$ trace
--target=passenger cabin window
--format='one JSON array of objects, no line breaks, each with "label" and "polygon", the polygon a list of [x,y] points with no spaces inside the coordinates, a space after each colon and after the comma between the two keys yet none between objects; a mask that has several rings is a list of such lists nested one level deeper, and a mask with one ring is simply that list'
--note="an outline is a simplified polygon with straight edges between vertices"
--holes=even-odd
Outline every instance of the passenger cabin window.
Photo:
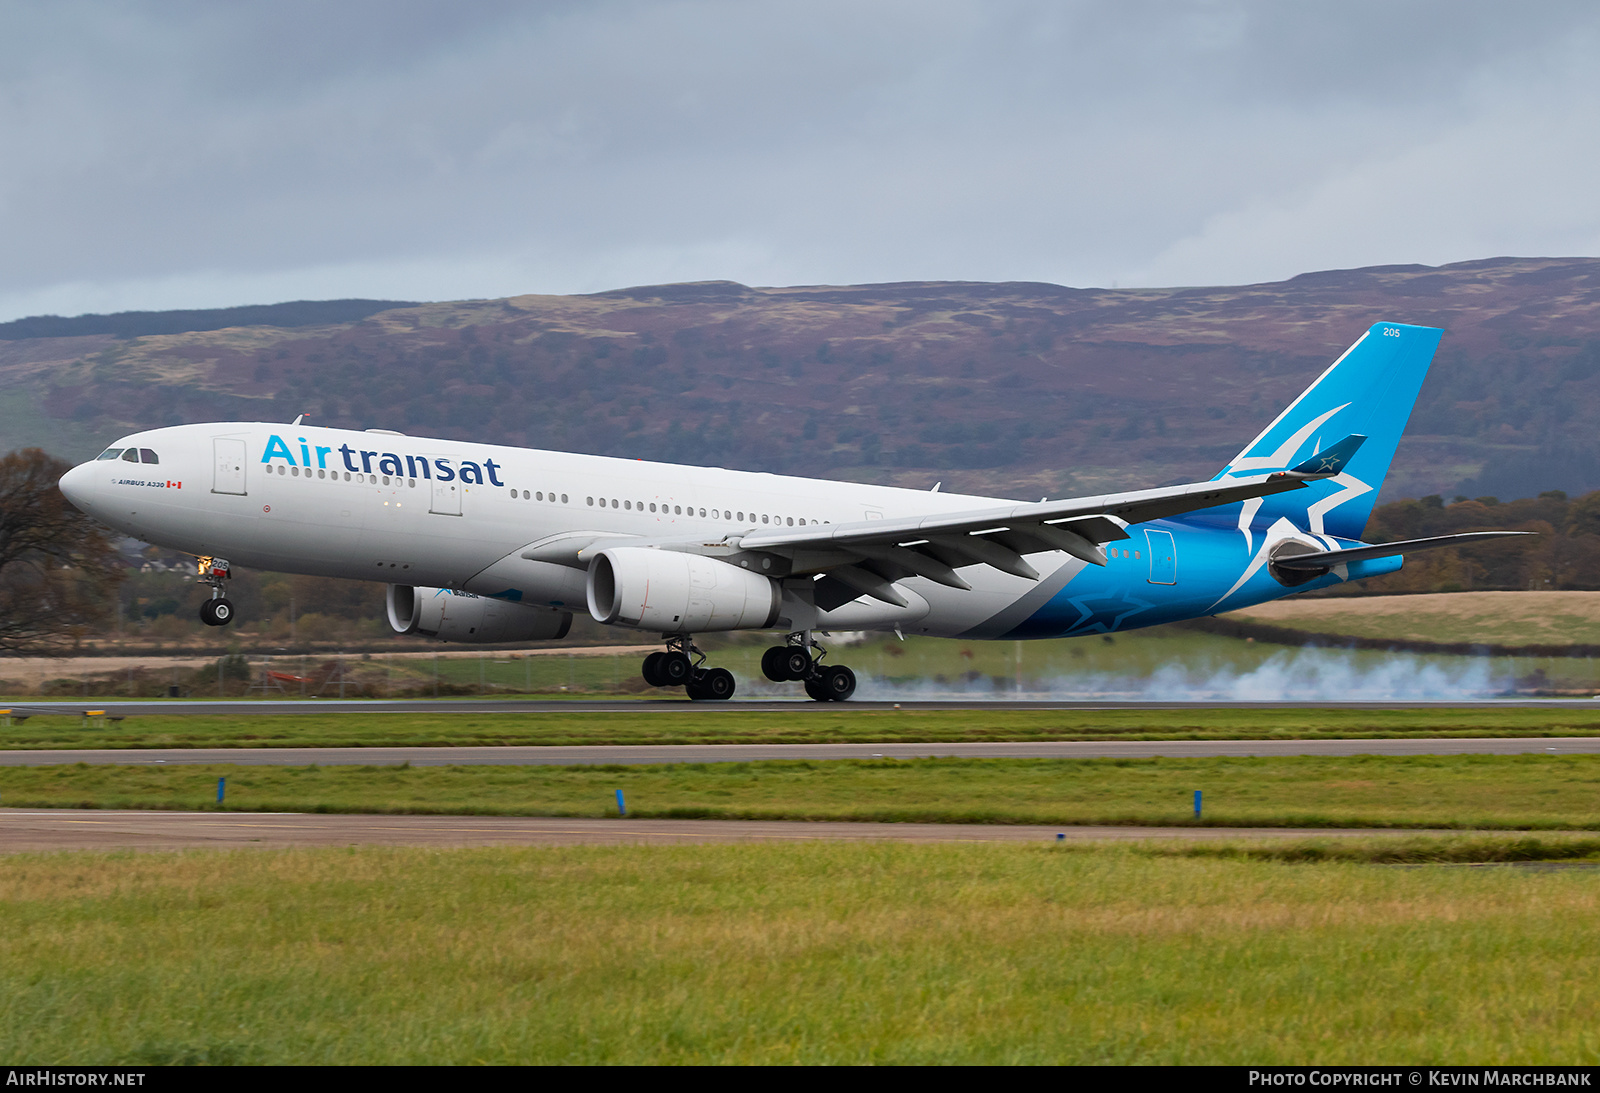
[{"label": "passenger cabin window", "polygon": [[115,459],[122,454],[123,449],[115,448],[111,448],[102,453],[97,459],[102,461]]}]

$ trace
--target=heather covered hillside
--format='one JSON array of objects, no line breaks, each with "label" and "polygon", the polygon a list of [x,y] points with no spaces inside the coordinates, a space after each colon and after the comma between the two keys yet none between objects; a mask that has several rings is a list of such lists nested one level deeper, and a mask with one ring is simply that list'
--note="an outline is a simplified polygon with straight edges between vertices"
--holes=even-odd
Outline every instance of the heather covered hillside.
[{"label": "heather covered hillside", "polygon": [[927,283],[759,289],[723,282],[644,287],[582,296],[542,296],[397,306],[365,301],[117,317],[0,324],[0,443],[38,443],[79,459],[131,428],[219,419],[287,420],[303,412],[316,422],[694,463],[1036,496],[1209,476],[1370,324],[1381,319],[1443,326],[1447,332],[1384,496],[1529,496],[1554,487],[1577,493],[1600,486],[1600,259],[1501,259],[1434,267],[1387,267],[1308,274],[1279,283],[1217,288],[1083,290],[1036,283]]}]

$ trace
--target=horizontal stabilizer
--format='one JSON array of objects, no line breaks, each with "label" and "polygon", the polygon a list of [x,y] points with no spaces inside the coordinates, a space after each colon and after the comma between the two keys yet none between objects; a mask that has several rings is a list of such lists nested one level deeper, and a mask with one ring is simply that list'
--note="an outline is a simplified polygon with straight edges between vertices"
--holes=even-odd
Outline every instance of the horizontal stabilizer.
[{"label": "horizontal stabilizer", "polygon": [[1484,531],[1426,538],[1385,544],[1368,545],[1340,550],[1316,552],[1273,558],[1273,567],[1290,570],[1324,570],[1336,565],[1368,559],[1394,556],[1421,550],[1463,545],[1472,542],[1500,538],[1536,534],[1532,532],[1512,531]]},{"label": "horizontal stabilizer", "polygon": [[1320,478],[1335,476],[1343,472],[1344,468],[1368,438],[1359,434],[1351,434],[1332,446],[1289,469],[1289,473],[1296,476]]}]

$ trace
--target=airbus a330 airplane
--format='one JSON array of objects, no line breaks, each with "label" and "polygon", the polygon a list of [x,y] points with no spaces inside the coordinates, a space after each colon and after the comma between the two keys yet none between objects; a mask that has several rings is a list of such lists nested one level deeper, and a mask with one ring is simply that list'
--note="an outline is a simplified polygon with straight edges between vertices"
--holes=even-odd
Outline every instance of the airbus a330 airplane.
[{"label": "airbus a330 airplane", "polygon": [[511,642],[565,637],[574,611],[586,609],[600,623],[661,633],[667,647],[646,657],[642,673],[652,686],[684,686],[692,699],[729,699],[736,683],[727,670],[707,667],[693,635],[747,629],[785,634],[762,658],[769,679],[799,681],[814,700],[848,700],[857,685],[849,667],[826,663],[815,631],[874,630],[974,639],[1020,639],[1108,633],[1232,610],[1298,592],[1395,571],[1408,551],[1515,533],[1484,532],[1378,545],[1359,541],[1442,331],[1381,322],[1371,328],[1210,482],[1037,503],[412,437],[384,430],[352,431],[267,423],[192,424],[135,433],[63,476],[59,488],[78,509],[138,539],[194,554],[213,595],[201,611],[208,625],[225,625],[235,612],[223,592],[232,562],[276,571],[388,582],[387,613],[393,630],[460,642]]}]

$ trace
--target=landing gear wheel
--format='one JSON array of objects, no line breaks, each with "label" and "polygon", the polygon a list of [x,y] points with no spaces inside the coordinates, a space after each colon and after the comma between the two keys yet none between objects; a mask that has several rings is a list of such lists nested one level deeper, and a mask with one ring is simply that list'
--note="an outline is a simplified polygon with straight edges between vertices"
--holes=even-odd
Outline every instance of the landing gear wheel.
[{"label": "landing gear wheel", "polygon": [[781,664],[787,674],[785,678],[792,681],[800,681],[805,679],[812,673],[812,661],[810,655],[802,648],[790,646],[784,648]]},{"label": "landing gear wheel", "polygon": [[732,674],[725,669],[716,668],[706,671],[686,685],[686,693],[690,699],[700,701],[719,701],[731,698],[735,689],[735,682]]},{"label": "landing gear wheel", "polygon": [[842,665],[835,665],[822,669],[816,677],[805,681],[805,688],[808,695],[816,701],[846,701],[852,696],[856,687],[856,681],[853,671]]},{"label": "landing gear wheel", "polygon": [[714,668],[707,673],[702,682],[703,688],[708,698],[715,700],[728,700],[733,696],[736,686],[735,680],[731,672],[722,668]]},{"label": "landing gear wheel", "polygon": [[773,646],[764,651],[761,660],[761,667],[764,676],[774,682],[783,682],[790,681],[792,677],[788,674],[785,662],[788,650],[786,646]]},{"label": "landing gear wheel", "polygon": [[692,665],[688,656],[681,652],[675,651],[661,654],[663,659],[657,663],[657,675],[662,681],[661,686],[678,686],[688,684],[693,676]]},{"label": "landing gear wheel", "polygon": [[218,598],[203,602],[200,609],[200,619],[207,626],[224,626],[231,622],[234,615],[234,606],[227,598]]},{"label": "landing gear wheel", "polygon": [[653,687],[663,687],[669,684],[662,678],[660,664],[667,654],[660,651],[656,651],[647,655],[643,662],[641,673],[646,683]]}]

